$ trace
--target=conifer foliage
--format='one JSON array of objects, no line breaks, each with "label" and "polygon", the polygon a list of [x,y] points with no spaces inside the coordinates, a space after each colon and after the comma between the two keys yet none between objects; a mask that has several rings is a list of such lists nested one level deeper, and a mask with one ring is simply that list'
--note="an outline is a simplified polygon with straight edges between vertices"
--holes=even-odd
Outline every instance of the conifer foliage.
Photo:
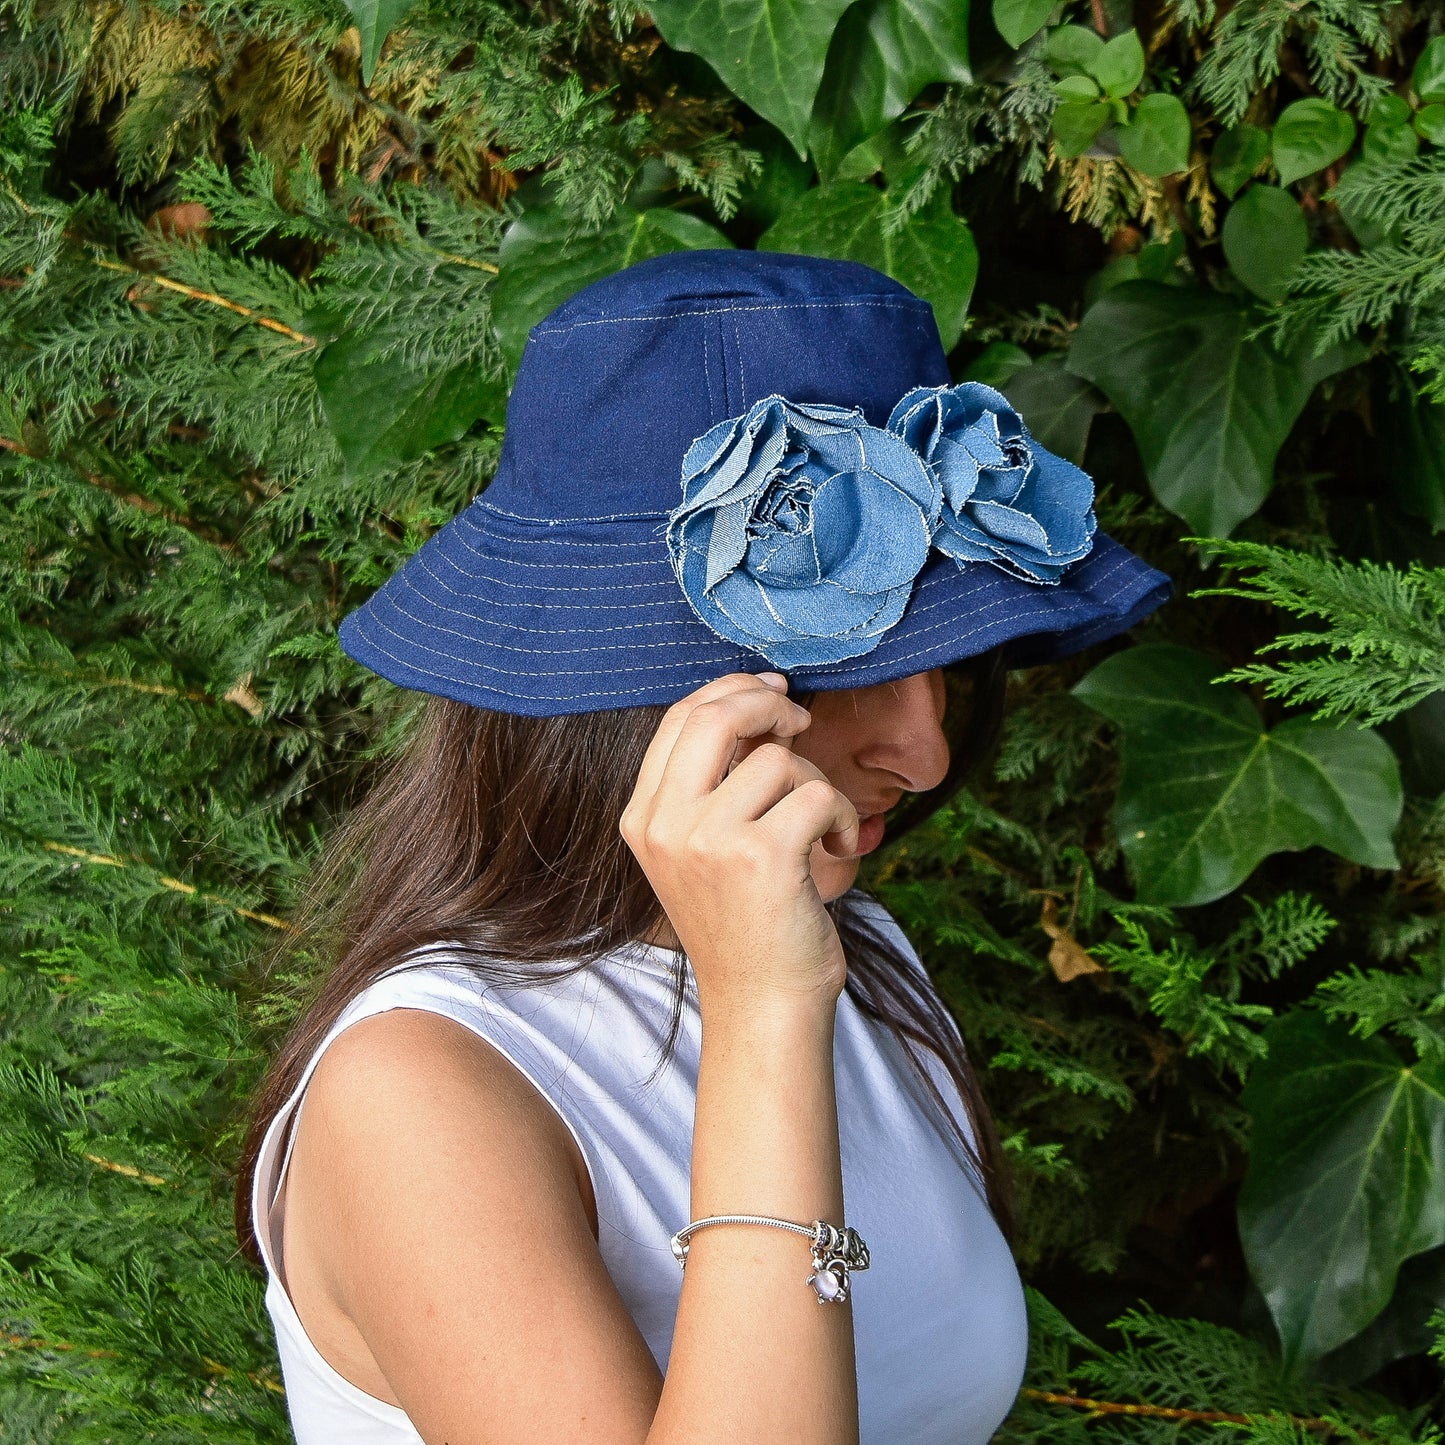
[{"label": "conifer foliage", "polygon": [[1445,150],[1445,21],[1437,7],[1375,0],[949,0],[696,4],[582,0],[0,0],[0,1434],[38,1442],[284,1442],[290,1435],[260,1279],[236,1254],[229,1206],[245,1102],[274,1043],[316,982],[317,960],[285,946],[301,886],[331,827],[406,729],[411,702],[338,652],[336,624],[491,477],[526,328],[583,284],[642,257],[684,247],[749,246],[857,258],[893,274],[931,301],[956,374],[1002,388],[1041,439],[1097,476],[1102,525],[1176,577],[1177,601],[1104,652],[1015,676],[1004,742],[973,788],[868,861],[861,879],[906,925],[963,1024],[1015,1168],[1035,1348],[1006,1438],[1151,1441],[1221,1429],[1252,1441],[1437,1441],[1445,1349],[1445,313],[1440,171]]}]

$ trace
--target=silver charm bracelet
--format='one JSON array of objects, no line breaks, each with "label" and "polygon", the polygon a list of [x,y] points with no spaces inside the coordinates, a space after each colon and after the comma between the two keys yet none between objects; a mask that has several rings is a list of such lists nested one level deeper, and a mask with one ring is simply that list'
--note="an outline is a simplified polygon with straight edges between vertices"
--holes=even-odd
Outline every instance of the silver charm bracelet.
[{"label": "silver charm bracelet", "polygon": [[705,1226],[724,1223],[760,1224],[784,1229],[806,1235],[812,1243],[813,1272],[805,1281],[813,1286],[820,1304],[845,1302],[850,1294],[850,1270],[867,1270],[871,1262],[867,1245],[852,1227],[838,1228],[819,1219],[809,1226],[764,1216],[734,1214],[708,1217],[691,1223],[671,1238],[671,1249],[680,1266],[685,1267],[691,1234]]}]

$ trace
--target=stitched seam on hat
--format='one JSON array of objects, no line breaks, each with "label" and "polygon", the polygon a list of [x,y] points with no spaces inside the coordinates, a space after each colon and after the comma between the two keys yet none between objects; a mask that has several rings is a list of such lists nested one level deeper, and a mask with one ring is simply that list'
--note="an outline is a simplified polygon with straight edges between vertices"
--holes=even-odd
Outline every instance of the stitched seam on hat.
[{"label": "stitched seam on hat", "polygon": [[[622,560],[603,563],[569,562],[566,566],[575,570],[611,570],[615,568],[658,567],[666,560],[662,556],[632,560]],[[612,547],[618,544],[563,538],[548,538],[548,545],[572,547]],[[529,562],[518,559],[508,559],[511,566],[556,570],[557,562]],[[518,540],[497,534],[488,533],[469,518],[466,518],[475,531],[491,540],[512,543]],[[480,557],[487,557],[481,552],[458,531],[455,538],[467,550]],[[656,541],[631,545],[648,545],[656,551],[658,546]]]},{"label": "stitched seam on hat", "polygon": [[732,394],[726,345],[720,311],[713,313],[719,352],[725,416],[733,416],[736,410],[732,401]]},{"label": "stitched seam on hat", "polygon": [[[952,625],[946,620],[920,628],[907,628],[910,642]],[[914,607],[911,617],[920,617],[942,605],[946,605],[946,598]],[[991,620],[989,625],[996,625],[1026,616],[1040,616],[1039,608],[1029,608],[1024,612],[1014,613],[1005,618]],[[1115,562],[1098,580],[1102,582],[1127,563],[1127,557]],[[900,654],[894,661],[909,661],[928,649],[921,649],[907,654]],[[969,632],[959,634],[960,641],[975,635],[982,628],[976,627]],[[1079,600],[1097,607],[1102,605],[1087,595]],[[1059,619],[1064,628],[1068,627],[1067,615]],[[1039,627],[1038,632],[1057,630],[1047,627]],[[989,615],[986,610],[982,615],[986,619]],[[1121,608],[1113,615],[1119,615]],[[975,565],[992,565],[988,564],[970,564]],[[1102,616],[1099,621],[1106,620]]]},{"label": "stitched seam on hat", "polygon": [[[484,601],[479,596],[454,589],[432,569],[427,558],[419,558],[421,569],[450,595],[461,600]],[[613,608],[635,611],[641,608],[668,608],[678,613],[678,599],[673,598],[643,603],[626,602],[613,604]],[[508,583],[504,579],[480,578],[493,585],[532,592],[538,589],[515,583]],[[601,631],[651,629],[655,624],[646,622],[632,624],[625,628],[594,628],[588,630]],[[495,618],[499,625],[517,628],[525,631],[551,632],[557,629],[536,629],[521,627],[517,624],[503,622]],[[592,614],[608,605],[588,601],[582,609]],[[458,615],[475,616],[479,614],[445,607],[442,603],[432,603],[446,611],[458,611]],[[494,605],[515,605],[526,606],[526,603],[508,604],[499,602]],[[586,589],[589,590],[606,590],[615,593],[617,589]],[[419,589],[412,586],[419,595],[426,597]],[[464,577],[477,575],[463,572]],[[569,591],[574,589],[554,589],[560,591]]]},{"label": "stitched seam on hat", "polygon": [[[654,520],[668,518],[671,514],[667,511],[653,511],[606,514],[576,518],[541,518],[512,513],[479,497],[471,505],[514,520],[553,527],[630,520]],[[637,545],[637,541],[619,538],[617,542],[608,541],[592,543],[587,545]],[[468,515],[464,511],[461,516]]]},{"label": "stitched seam on hat", "polygon": [[[744,353],[735,313],[729,313],[732,318],[732,327],[737,353],[737,360],[741,390],[742,405],[745,410],[748,405],[748,389],[745,368]],[[718,322],[721,326],[721,312]]]},{"label": "stitched seam on hat", "polygon": [[534,329],[530,335],[538,339],[564,335],[573,330],[593,326],[635,322],[664,321],[700,315],[718,315],[728,312],[745,313],[790,310],[807,310],[876,307],[921,311],[929,303],[909,298],[877,298],[849,300],[815,300],[748,306],[730,306],[708,307],[690,311],[643,314],[578,321],[554,328]]},{"label": "stitched seam on hat", "polygon": [[[407,638],[390,627],[379,617],[371,616],[371,620],[403,644],[473,669],[479,668],[511,678],[540,678],[560,676],[596,676],[590,671],[551,669],[540,673],[510,672],[473,659],[464,658]],[[649,690],[647,686],[635,688],[560,694],[528,694],[511,692],[500,688],[490,689],[501,695],[522,700],[565,701],[583,697],[626,697]],[[452,673],[438,673],[394,653],[373,637],[370,642],[385,656],[413,672],[457,685],[469,685]],[[727,657],[686,660],[690,666],[714,666],[738,662],[737,653]],[[996,627],[1034,614],[1029,610],[994,620],[991,625]],[[927,648],[890,660],[889,667],[921,655]],[[958,635],[957,640],[963,643],[985,629],[980,626]],[[643,666],[640,670],[653,671],[677,667],[675,663]]]},{"label": "stitched seam on hat", "polygon": [[703,356],[705,377],[708,394],[709,420],[716,415],[717,408],[714,395],[709,353],[709,339],[705,323],[700,329],[701,344]]},{"label": "stitched seam on hat", "polygon": [[[997,618],[989,618],[988,622],[957,634],[954,641],[965,642],[984,631],[999,627],[1014,621],[1037,615],[1034,609],[1027,609]],[[889,667],[908,662],[929,652],[930,648],[920,648],[907,653],[892,657],[887,665]],[[914,638],[950,625],[947,621],[912,633]],[[813,672],[822,670],[801,665],[794,670]],[[847,659],[853,664],[859,659]]]},{"label": "stitched seam on hat", "polygon": [[[991,608],[980,614],[975,614],[975,621],[980,623],[967,631],[956,634],[956,641],[966,641],[989,627],[996,627],[1022,618],[1039,616],[1038,608],[1033,607],[999,618],[990,617]],[[921,628],[908,627],[910,642],[945,628],[954,625],[956,618],[931,624]],[[909,618],[921,617],[941,606],[947,605],[947,597],[912,608]],[[1116,560],[1095,582],[1102,582],[1128,563],[1130,557],[1126,554]],[[889,665],[913,660],[930,650],[925,647],[892,657]],[[1095,607],[1102,605],[1087,596],[1081,601],[1092,602]],[[1046,627],[1041,627],[1036,630],[1041,633],[1057,630]],[[1008,599],[998,599],[993,606],[1002,605]],[[1107,614],[1095,620],[1101,622],[1107,620]],[[797,670],[810,670],[805,663]],[[1068,626],[1066,617],[1062,621],[1065,630]],[[1118,609],[1113,615],[1121,615],[1123,609]],[[847,659],[851,663],[857,659]]]},{"label": "stitched seam on hat", "polygon": [[[356,624],[359,632],[364,621],[371,621],[404,644],[473,669],[479,668],[513,678],[579,675],[592,676],[591,672],[575,673],[567,670],[549,669],[543,673],[508,672],[481,662],[465,659],[418,642],[411,642],[370,612],[357,615]],[[487,685],[495,694],[523,701],[574,701],[580,698],[620,698],[634,696],[649,690],[649,686],[627,689],[595,690],[562,694],[519,693]],[[373,635],[367,639],[383,656],[416,674],[460,686],[472,685],[450,673],[441,673],[423,667],[393,652]],[[962,643],[989,628],[995,628],[1026,617],[1037,616],[1036,609],[1031,608],[1000,618],[990,618],[986,624],[976,617],[974,627],[956,634],[954,640]],[[738,655],[734,653],[726,657],[685,660],[688,666],[712,666],[738,662]],[[1122,553],[1094,582],[1096,586],[1106,581],[1132,560]],[[929,650],[925,647],[891,659],[889,667],[910,661]],[[921,636],[951,624],[945,622],[933,625],[913,635]],[[655,671],[679,665],[673,663],[647,666],[640,670]],[[1109,620],[1107,616],[1096,619],[1096,626]],[[1124,609],[1120,608],[1113,615],[1121,617]],[[525,649],[535,656],[536,648]],[[564,630],[559,636],[572,635]]]},{"label": "stitched seam on hat", "polygon": [[[530,592],[547,591],[562,593],[583,592],[600,592],[615,596],[634,587],[667,585],[670,592],[675,594],[677,585],[675,576],[669,568],[665,576],[661,575],[654,581],[634,581],[628,589],[619,589],[615,584],[607,586],[570,585],[551,589],[535,583],[511,581],[482,572],[467,571],[453,559],[437,548],[435,555],[445,561],[464,578],[485,582],[508,589]],[[610,605],[628,609],[667,607],[674,605],[675,596],[665,600],[644,602],[627,601],[610,604],[588,601],[579,605],[579,610],[593,610]],[[415,561],[431,573],[430,562],[425,552],[418,552]],[[483,554],[474,554],[484,561],[498,561]],[[449,589],[453,591],[453,595],[464,596],[468,594]],[[547,564],[522,564],[533,567]],[[498,605],[527,605],[502,603]],[[502,565],[518,565],[513,562]]]},{"label": "stitched seam on hat", "polygon": [[[366,641],[385,657],[413,673],[457,686],[483,688],[501,697],[530,702],[573,701],[585,698],[625,698],[647,692],[660,685],[656,683],[635,688],[608,690],[594,690],[559,694],[515,692],[484,681],[470,682],[451,673],[442,673],[421,666],[394,653],[375,638],[369,636]],[[699,664],[710,666],[720,665],[737,659],[719,659]],[[508,676],[546,676],[554,674],[504,674]],[[403,643],[407,640],[394,633]]]},{"label": "stitched seam on hat", "polygon": [[[655,625],[637,623],[621,627],[589,627],[585,629],[531,628],[451,607],[421,592],[407,578],[407,591],[421,599],[425,606],[447,615],[467,619],[488,628],[502,626],[540,636],[588,636],[640,631],[656,631]],[[401,597],[394,593],[387,599],[401,614],[422,625],[458,637],[467,642],[485,642],[488,646],[535,656],[539,650],[533,645],[514,646],[432,622],[411,612],[401,604]],[[651,643],[628,643],[628,650],[678,646],[675,638]],[[616,652],[617,646],[588,647],[574,645],[568,648],[569,653]],[[688,621],[680,615],[678,621]]]},{"label": "stitched seam on hat", "polygon": [[[558,627],[536,628],[503,620],[491,613],[484,614],[476,610],[449,606],[424,592],[414,584],[409,574],[399,574],[408,591],[421,599],[423,603],[444,614],[540,636],[581,636],[641,631],[656,632],[658,624],[657,620],[631,623],[619,626],[592,626],[576,630]],[[468,595],[453,588],[424,563],[423,570],[447,593],[463,601],[468,600]],[[687,622],[691,617],[677,600],[643,605],[668,607],[672,610],[675,620]],[[389,599],[398,609],[416,621],[425,623],[425,619],[416,616],[401,606],[394,590]],[[670,646],[670,641],[637,645],[645,647]],[[575,610],[592,613],[597,610],[595,603]],[[486,599],[473,596],[471,600],[482,602]],[[581,648],[580,651],[610,650]],[[569,589],[549,589],[564,592]],[[532,651],[536,649],[514,649]]]},{"label": "stitched seam on hat", "polygon": [[[661,570],[663,559],[645,559],[639,561],[602,563],[570,562],[565,565],[571,570],[595,570],[610,571],[618,567],[654,566]],[[1090,579],[1090,588],[1097,588],[1105,582],[1121,567],[1127,565],[1128,556],[1116,558],[1104,572]],[[583,585],[571,585],[564,587],[550,588],[542,584],[531,584],[532,589],[545,592],[596,591],[616,592],[615,587],[594,588]],[[530,562],[510,557],[506,562],[507,566],[533,570],[556,571],[556,562]],[[613,544],[556,538],[551,539],[554,545],[577,546],[609,546]],[[459,534],[458,541],[470,552],[483,560],[496,561],[480,551]],[[659,585],[676,579],[659,575],[655,585]],[[985,562],[970,562],[971,566],[993,565]],[[1085,593],[1086,597],[1093,601],[1091,593]],[[931,610],[932,604],[928,604],[923,610]],[[503,586],[519,586],[502,582]],[[640,585],[654,585],[650,582]],[[495,538],[504,541],[511,539]]]},{"label": "stitched seam on hat", "polygon": [[[1094,596],[1094,591],[1122,568],[1128,565],[1132,555],[1125,552],[1120,556],[1115,558],[1099,576],[1090,580],[1090,591],[1081,593],[1061,594],[1054,592],[1044,593],[1041,587],[1040,592],[1043,599],[1065,595],[1084,601],[1096,607],[1104,605]],[[923,607],[915,610],[915,614],[931,609],[936,604],[930,603]],[[968,566],[993,565],[989,563],[970,562]],[[929,590],[936,590],[940,582],[930,584]],[[920,585],[919,591],[920,597],[923,589]]]},{"label": "stitched seam on hat", "polygon": [[[616,633],[650,629],[650,624],[642,623],[630,626],[577,629],[557,628],[535,629],[451,607],[421,592],[403,572],[398,576],[409,592],[414,593],[425,605],[445,614],[541,636],[566,637]],[[1038,615],[1036,609],[1031,608],[1009,614],[1001,619],[991,616],[997,607],[1007,604],[1009,599],[1001,598],[973,617],[975,625],[970,631],[957,634],[957,640],[965,641],[988,626],[996,626],[1028,616]],[[484,641],[484,639],[427,620],[412,613],[402,605],[398,597],[394,593],[386,599],[403,615],[413,621],[469,642]],[[915,640],[956,624],[957,618],[930,624],[925,628],[910,629],[910,640]],[[911,615],[916,618],[921,617],[941,606],[946,606],[950,599],[945,597],[915,608]],[[520,652],[537,655],[537,647],[515,647],[499,642],[491,642],[491,646],[502,650]],[[567,650],[568,654],[617,651],[615,646],[592,648],[571,646]],[[1115,560],[1099,580],[1104,581],[1128,562],[1127,556]],[[652,643],[630,644],[635,648],[677,647],[675,639]],[[890,664],[908,661],[928,650],[924,648],[894,657]],[[458,595],[434,574],[430,573],[451,595]],[[562,591],[568,589],[548,589]],[[1044,628],[1039,631],[1054,630]]]},{"label": "stitched seam on hat", "polygon": [[[595,671],[590,669],[575,670],[550,668],[540,672],[529,672],[503,669],[481,661],[431,647],[424,643],[410,639],[389,626],[383,618],[374,615],[369,619],[408,647],[418,648],[435,656],[473,668],[479,668],[511,678],[539,678],[572,676],[595,677]],[[729,655],[687,660],[690,665],[715,665],[738,661],[736,652]],[[666,663],[646,664],[628,671],[662,671],[677,668],[678,660]],[[424,670],[381,647],[386,655],[418,672]],[[580,694],[585,696],[622,695],[621,691]],[[535,656],[536,649],[507,649],[528,652]],[[430,673],[426,675],[443,677],[447,674]],[[625,691],[638,692],[646,689],[637,688]],[[633,648],[629,644],[626,651],[631,652]]]},{"label": "stitched seam on hat", "polygon": [[[562,593],[578,591],[600,591],[615,593],[618,589],[614,587],[593,587],[571,584],[560,587],[548,587],[544,584],[518,584],[488,577],[484,579],[502,586],[543,592]],[[619,566],[655,566],[662,574],[663,559],[599,564],[571,561],[565,565],[571,570],[611,570]],[[1090,581],[1091,588],[1098,587],[1128,562],[1128,555],[1115,558],[1104,572]],[[535,570],[555,571],[558,564],[551,562],[529,562],[510,557],[504,565]],[[498,561],[479,551],[458,534],[458,541],[473,555],[484,561]],[[659,575],[655,584],[645,583],[633,585],[674,585],[675,577],[669,568],[668,575]],[[564,545],[594,546],[609,544],[569,541],[565,539],[553,539]],[[915,608],[915,613],[932,610],[934,604],[929,602],[921,609]],[[665,603],[633,604],[648,606],[669,605]],[[940,583],[927,584],[929,590],[934,590]],[[993,565],[973,561],[970,566]],[[448,564],[463,570],[447,557]],[[925,584],[920,584],[920,595]]]},{"label": "stitched seam on hat", "polygon": [[[627,590],[613,586],[570,586],[550,587],[533,581],[517,582],[478,572],[471,572],[458,567],[463,576],[504,588],[535,594],[539,592],[563,595],[576,592],[605,593],[615,596]],[[672,606],[672,600],[616,603],[617,607],[631,610]],[[670,576],[652,582],[631,585],[667,585],[670,592],[677,592],[676,577]],[[611,605],[590,600],[577,605],[578,611],[592,611]],[[497,605],[528,605],[524,603],[511,604],[504,599],[497,599]],[[469,595],[458,592],[459,596]]]},{"label": "stitched seam on hat", "polygon": [[[550,669],[544,673],[517,673],[466,660],[419,642],[413,643],[390,627],[380,618],[367,613],[357,615],[356,624],[359,632],[364,621],[373,621],[403,644],[473,668],[480,667],[512,678],[574,675],[563,671]],[[648,686],[626,689],[596,690],[561,694],[519,693],[485,684],[495,694],[522,701],[574,701],[580,698],[618,698],[632,696],[650,690]],[[457,686],[474,686],[450,673],[441,673],[423,667],[393,652],[372,635],[366,639],[384,656],[413,673]],[[738,662],[738,657],[736,653],[726,657],[687,660],[690,666],[712,666]],[[995,627],[1034,614],[1031,610],[993,620],[990,625]],[[966,642],[985,628],[976,627],[957,635],[957,641]],[[909,661],[928,649],[922,649],[894,659],[890,666]],[[1104,574],[1108,577],[1128,560],[1122,558]]]}]

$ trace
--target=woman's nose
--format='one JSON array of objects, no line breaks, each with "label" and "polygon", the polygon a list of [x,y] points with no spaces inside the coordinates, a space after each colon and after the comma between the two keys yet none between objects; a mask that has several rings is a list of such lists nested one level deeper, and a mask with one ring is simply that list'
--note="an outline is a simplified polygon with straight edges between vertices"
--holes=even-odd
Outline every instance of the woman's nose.
[{"label": "woman's nose", "polygon": [[871,768],[884,768],[898,775],[902,787],[911,792],[927,791],[943,781],[950,762],[949,745],[941,724],[944,696],[942,674],[922,673],[871,689],[878,701],[868,746],[857,758],[860,763]]}]

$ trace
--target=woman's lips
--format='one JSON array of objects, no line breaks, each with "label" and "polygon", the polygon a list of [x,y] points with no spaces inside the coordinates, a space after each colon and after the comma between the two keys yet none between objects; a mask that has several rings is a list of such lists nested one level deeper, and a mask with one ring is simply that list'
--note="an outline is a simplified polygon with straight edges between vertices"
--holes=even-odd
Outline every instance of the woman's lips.
[{"label": "woman's lips", "polygon": [[860,821],[859,838],[856,856],[863,856],[877,848],[882,840],[884,832],[884,813],[875,813],[864,816]]}]

